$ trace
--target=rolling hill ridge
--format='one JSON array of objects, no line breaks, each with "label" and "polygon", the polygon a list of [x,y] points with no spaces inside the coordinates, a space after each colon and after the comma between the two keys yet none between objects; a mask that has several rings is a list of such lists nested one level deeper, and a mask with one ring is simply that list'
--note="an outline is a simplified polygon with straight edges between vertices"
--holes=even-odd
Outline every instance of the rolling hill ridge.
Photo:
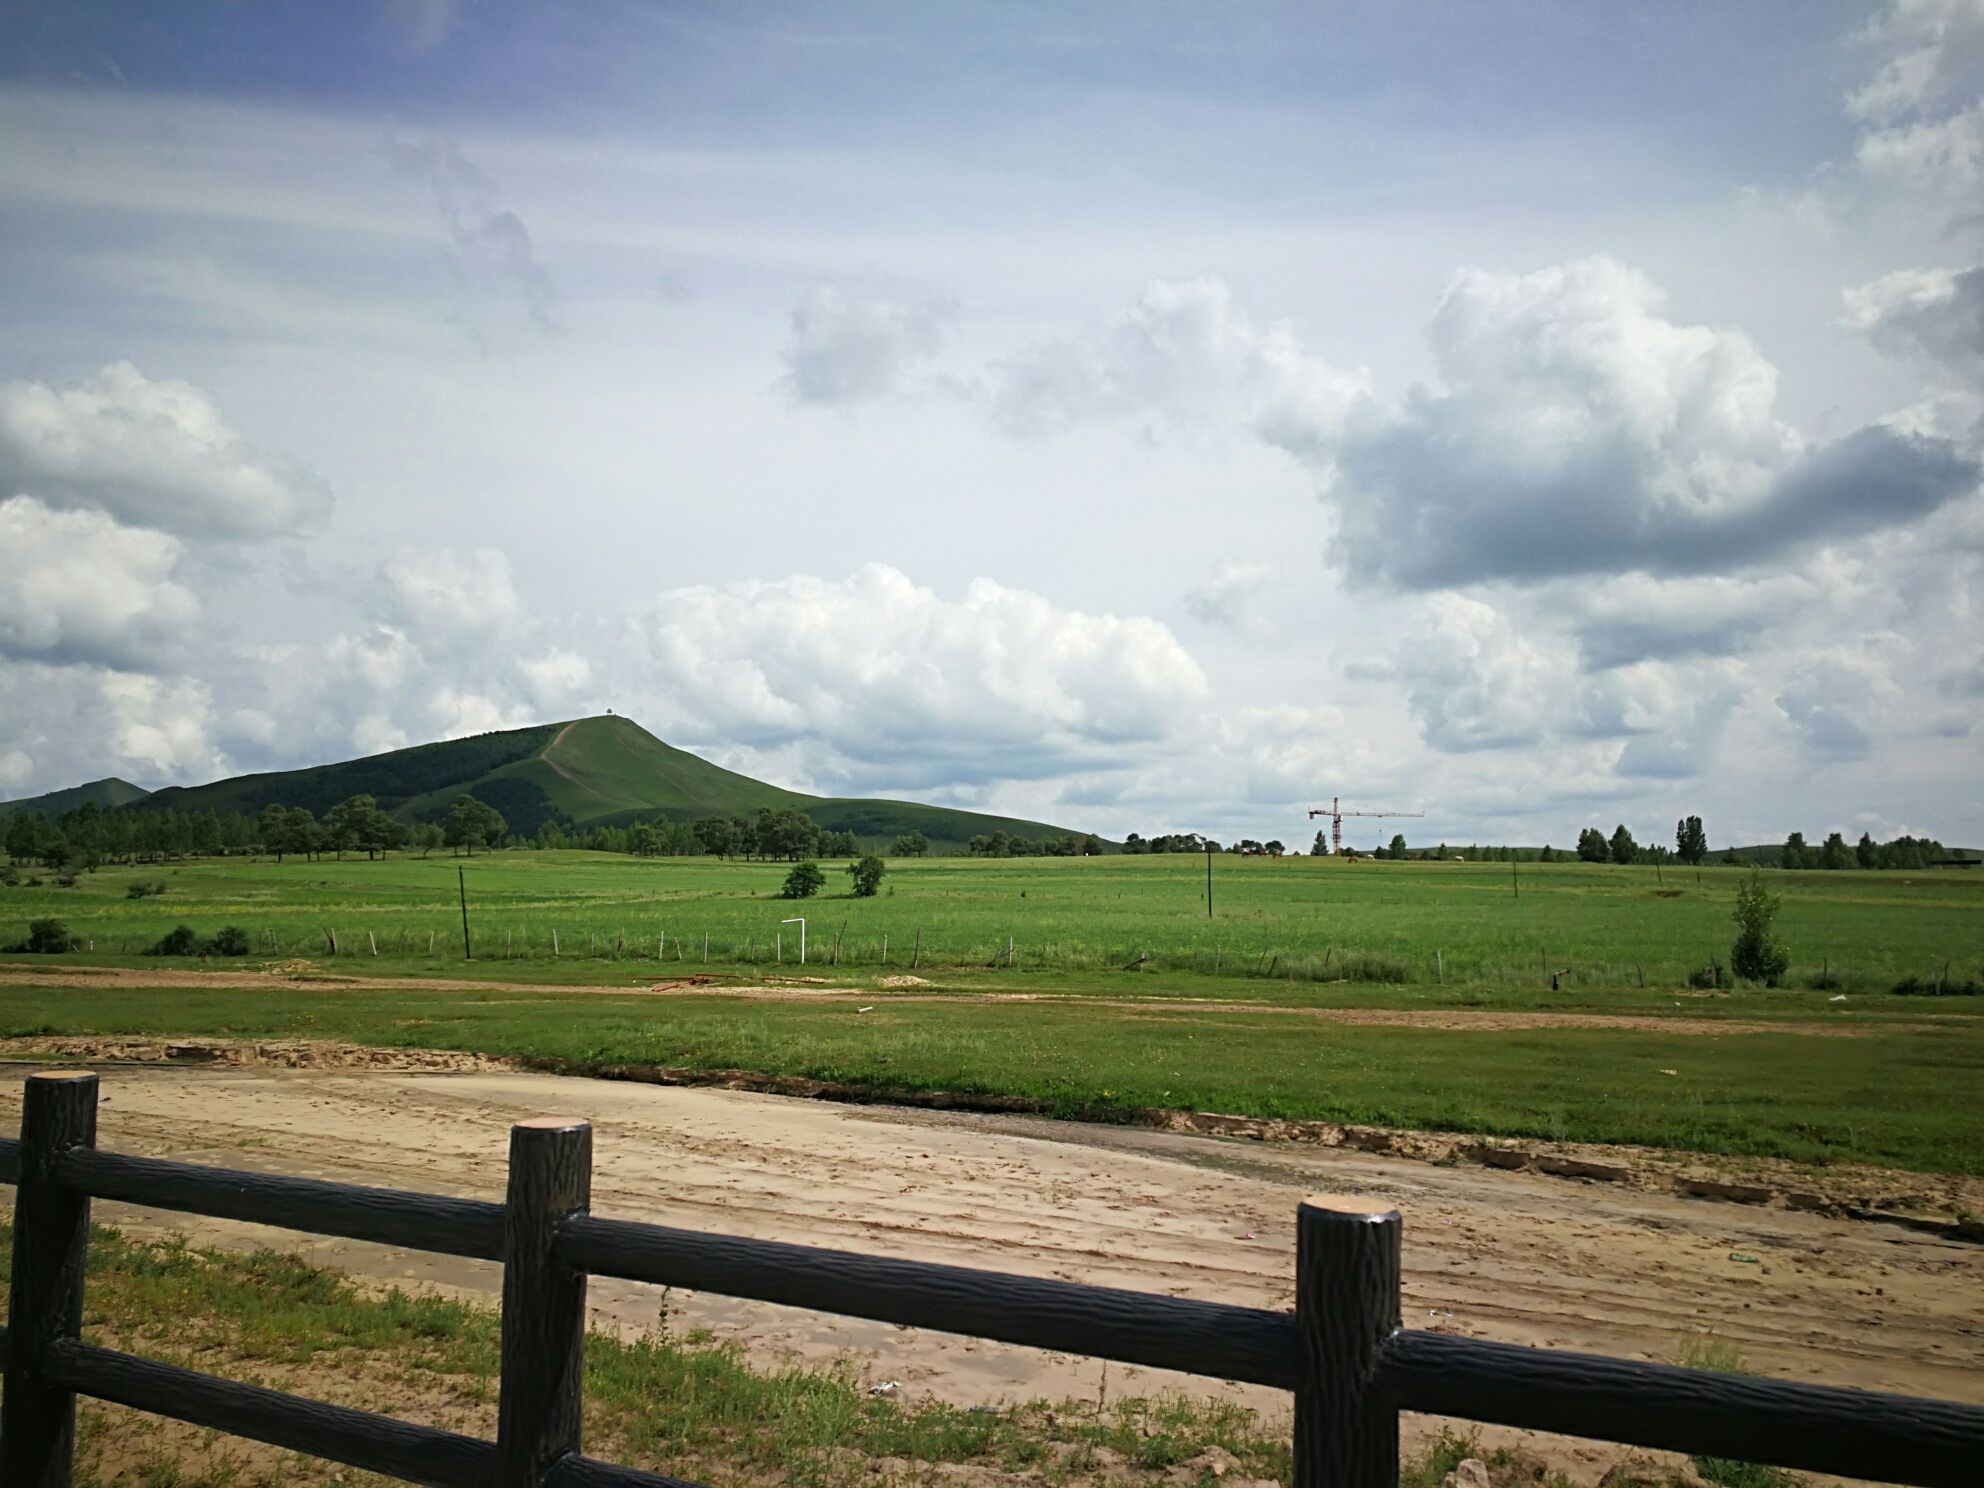
[{"label": "rolling hill ridge", "polygon": [[374,756],[297,770],[246,775],[192,787],[169,787],[142,797],[142,806],[255,814],[270,804],[304,807],[319,815],[353,794],[371,794],[387,812],[407,823],[439,819],[459,793],[472,795],[501,811],[513,830],[529,835],[548,819],[579,825],[622,825],[638,819],[692,820],[710,816],[752,815],[762,808],[801,810],[824,827],[872,840],[920,830],[937,848],[962,847],[973,836],[1000,831],[1025,837],[1068,836],[1071,829],[1044,823],[903,801],[820,797],[783,789],[730,770],[666,743],[625,717],[604,715],[415,746]]}]

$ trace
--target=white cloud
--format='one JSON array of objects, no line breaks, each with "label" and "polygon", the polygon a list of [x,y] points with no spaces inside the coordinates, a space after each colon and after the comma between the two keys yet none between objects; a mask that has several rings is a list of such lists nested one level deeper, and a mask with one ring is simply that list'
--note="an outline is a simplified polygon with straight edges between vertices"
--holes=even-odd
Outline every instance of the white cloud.
[{"label": "white cloud", "polygon": [[226,775],[229,766],[211,736],[211,691],[205,682],[191,678],[161,678],[106,670],[97,677],[97,690],[108,713],[111,740],[117,759],[155,776],[171,779],[202,779]]},{"label": "white cloud", "polygon": [[1799,666],[1788,676],[1774,701],[1796,732],[1807,755],[1822,764],[1864,760],[1873,752],[1875,741],[1871,728],[1878,699],[1891,691],[1884,678],[1864,657],[1818,657]]},{"label": "white cloud", "polygon": [[1868,129],[1858,148],[1858,161],[1868,172],[1914,185],[1961,193],[1984,179],[1984,0],[1893,0],[1867,28],[1866,39],[1882,61],[1873,77],[1848,97],[1848,111]]},{"label": "white cloud", "polygon": [[453,739],[477,734],[526,726],[539,721],[528,708],[505,703],[480,693],[452,687],[443,687],[430,701],[426,710],[435,730],[431,737]]},{"label": "white cloud", "polygon": [[1255,428],[1276,444],[1295,449],[1334,432],[1370,391],[1366,373],[1339,369],[1305,350],[1289,324],[1255,325],[1237,305],[1227,284],[1214,276],[1185,281],[1154,280],[1128,310],[1076,337],[1038,346],[993,368],[991,391],[994,418],[1011,433],[1026,435],[1050,434],[1093,423],[1133,421],[1155,438],[1181,427],[1238,426]]},{"label": "white cloud", "polygon": [[1725,577],[1661,578],[1632,574],[1616,576],[1599,585],[1569,584],[1558,599],[1575,634],[1585,668],[1603,670],[1649,660],[1733,656],[1755,650],[1769,632],[1816,601],[1819,587],[1803,576],[1781,575],[1758,580]]},{"label": "white cloud", "polygon": [[1845,291],[1845,324],[1867,335],[1874,344],[1896,354],[1924,359],[1973,383],[1984,373],[1984,266],[1965,269],[1911,269],[1895,271],[1862,286]]},{"label": "white cloud", "polygon": [[544,709],[554,711],[574,706],[582,700],[592,684],[594,670],[586,657],[572,650],[554,649],[539,656],[522,660],[519,664],[530,696]]},{"label": "white cloud", "polygon": [[181,547],[170,535],[124,527],[100,512],[53,510],[30,496],[16,496],[0,504],[0,654],[58,662],[79,661],[138,666],[175,647],[198,616],[198,602],[173,578]]},{"label": "white cloud", "polygon": [[934,356],[940,344],[940,325],[932,311],[909,304],[853,298],[832,285],[814,289],[791,313],[791,336],[782,354],[787,369],[782,383],[789,397],[801,404],[848,405],[885,398],[901,390],[913,368]]},{"label": "white cloud", "polygon": [[1037,778],[1163,735],[1208,688],[1203,672],[1167,628],[1152,619],[1088,614],[1060,608],[1038,595],[975,579],[958,599],[944,599],[891,567],[870,563],[843,581],[806,577],[670,590],[636,621],[637,673],[650,697],[629,703],[630,711],[694,743],[714,741],[766,751],[797,742],[812,763],[808,775],[907,789],[1001,778]]},{"label": "white cloud", "polygon": [[9,750],[0,755],[0,788],[16,790],[32,778],[34,769],[34,760],[22,750]]},{"label": "white cloud", "polygon": [[1186,592],[1182,602],[1189,613],[1204,623],[1225,628],[1257,641],[1272,640],[1277,629],[1263,608],[1264,591],[1272,585],[1278,571],[1270,564],[1224,559],[1207,578]]},{"label": "white cloud", "polygon": [[1919,517],[1976,484],[1977,468],[1945,443],[1872,426],[1814,450],[1774,414],[1776,370],[1741,332],[1666,319],[1662,293],[1643,274],[1613,260],[1597,257],[1518,276],[1466,271],[1452,284],[1432,322],[1430,341],[1441,379],[1439,388],[1414,388],[1389,420],[1351,428],[1337,445],[1327,496],[1340,515],[1335,551],[1350,573],[1414,588],[1592,572],[1719,570],[1747,565],[1803,542],[1852,535]]},{"label": "white cloud", "polygon": [[505,206],[495,181],[465,156],[456,140],[445,133],[429,133],[418,139],[404,139],[393,133],[382,142],[381,152],[397,173],[428,184],[448,242],[448,263],[463,286],[502,290],[516,297],[533,326],[546,333],[558,329],[551,313],[557,296],[549,274],[538,258],[532,236],[520,215]]},{"label": "white cloud", "polygon": [[1573,695],[1576,668],[1568,654],[1522,638],[1505,614],[1486,603],[1451,593],[1425,599],[1401,638],[1387,673],[1364,668],[1362,676],[1388,675],[1404,684],[1407,700],[1429,745],[1446,753],[1519,747],[1537,742],[1563,714]]},{"label": "white cloud", "polygon": [[322,520],[330,511],[331,493],[320,479],[300,466],[254,449],[224,418],[208,394],[186,382],[150,380],[130,362],[117,362],[68,389],[20,379],[0,384],[0,489],[12,487],[57,505],[100,509],[127,523],[189,535],[264,537],[291,532]]},{"label": "white cloud", "polygon": [[486,547],[470,550],[401,548],[380,568],[393,614],[423,643],[480,639],[517,618],[520,608],[507,555],[500,548]]}]

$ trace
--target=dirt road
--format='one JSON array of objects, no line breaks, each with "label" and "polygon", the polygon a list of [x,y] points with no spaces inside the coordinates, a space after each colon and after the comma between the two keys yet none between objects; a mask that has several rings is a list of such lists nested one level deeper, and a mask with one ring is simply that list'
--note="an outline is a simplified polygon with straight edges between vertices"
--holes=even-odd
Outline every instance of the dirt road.
[{"label": "dirt road", "polygon": [[[1407,1323],[1490,1338],[1639,1357],[1672,1358],[1684,1339],[1709,1331],[1740,1348],[1757,1370],[1803,1379],[1984,1402],[1984,1249],[1887,1226],[1471,1167],[1444,1168],[1341,1150],[1301,1149],[1017,1118],[850,1107],[721,1090],[666,1088],[520,1073],[352,1073],[164,1068],[106,1070],[100,1141],[114,1150],[448,1193],[500,1198],[507,1127],[524,1116],[578,1112],[597,1123],[594,1210],[602,1214],[1275,1307],[1289,1305],[1295,1205],[1309,1190],[1383,1197],[1404,1212]],[[751,1303],[671,1294],[669,1327],[705,1327],[742,1343],[757,1360],[850,1358],[870,1377],[959,1402],[1218,1386],[1092,1362]],[[494,1267],[338,1241],[311,1241],[231,1224],[103,1207],[103,1219],[141,1233],[181,1230],[208,1244],[280,1243],[379,1279],[494,1294]],[[637,1334],[657,1323],[664,1300],[656,1290],[605,1282],[593,1290],[599,1323]],[[1592,1480],[1618,1450],[1531,1441],[1577,1477]],[[16,1128],[19,1083],[0,1081],[0,1131]],[[1278,1413],[1286,1398],[1234,1386],[1224,1392]]]}]

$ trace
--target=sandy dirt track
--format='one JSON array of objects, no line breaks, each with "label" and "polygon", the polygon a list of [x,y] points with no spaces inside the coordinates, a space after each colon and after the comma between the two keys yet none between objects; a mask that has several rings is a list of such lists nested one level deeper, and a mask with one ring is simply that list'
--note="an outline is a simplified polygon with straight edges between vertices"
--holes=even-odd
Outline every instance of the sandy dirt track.
[{"label": "sandy dirt track", "polygon": [[[479,1197],[501,1197],[507,1126],[526,1116],[578,1112],[596,1121],[595,1213],[1273,1307],[1289,1305],[1295,1204],[1304,1192],[1353,1193],[1397,1203],[1406,1218],[1406,1319],[1410,1326],[1636,1357],[1671,1358],[1683,1339],[1709,1330],[1740,1347],[1758,1370],[1788,1377],[1984,1402],[1984,1249],[1893,1227],[1470,1167],[1442,1168],[1341,1150],[1296,1149],[1022,1118],[849,1107],[722,1090],[667,1088],[519,1073],[348,1073],[163,1068],[106,1071],[100,1141],[112,1150]],[[724,1299],[672,1294],[668,1323],[737,1338],[757,1360],[851,1358],[871,1377],[965,1404],[1040,1395],[1090,1395],[1104,1387],[1103,1367],[1090,1361]],[[102,1218],[142,1234],[179,1230],[211,1244],[278,1243],[380,1279],[494,1294],[494,1267],[104,1205]],[[651,1288],[596,1281],[593,1296],[599,1323],[635,1334],[657,1323],[663,1297]],[[1178,1388],[1235,1395],[1274,1413],[1286,1408],[1278,1394],[1108,1366],[1110,1395]],[[1589,1482],[1621,1454],[1617,1449],[1532,1440],[1553,1461]],[[0,1081],[0,1130],[16,1126],[19,1083]]]}]

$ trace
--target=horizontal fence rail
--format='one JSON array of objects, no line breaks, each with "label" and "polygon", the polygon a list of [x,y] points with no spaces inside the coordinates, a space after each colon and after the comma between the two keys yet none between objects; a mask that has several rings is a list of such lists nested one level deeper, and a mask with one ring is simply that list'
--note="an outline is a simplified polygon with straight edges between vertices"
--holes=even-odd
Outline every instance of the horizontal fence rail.
[{"label": "horizontal fence rail", "polygon": [[[12,1488],[69,1488],[77,1396],[88,1396],[437,1488],[695,1488],[682,1480],[587,1458],[579,1450],[586,1277],[600,1275],[783,1304],[1291,1390],[1294,1396],[1295,1488],[1397,1488],[1400,1410],[1931,1488],[1966,1488],[1984,1479],[1984,1408],[1458,1338],[1400,1327],[1401,1220],[1395,1211],[1337,1199],[1306,1200],[1298,1210],[1295,1311],[1287,1313],[606,1219],[590,1215],[591,1127],[580,1119],[542,1118],[512,1128],[508,1194],[502,1204],[236,1171],[106,1153],[95,1149],[96,1075],[69,1072],[29,1077],[19,1141],[0,1139],[0,1182],[15,1184],[14,1266],[0,1415],[0,1479]],[[505,1267],[496,1442],[228,1381],[82,1342],[80,1330],[90,1200],[104,1199],[499,1262]]]}]

